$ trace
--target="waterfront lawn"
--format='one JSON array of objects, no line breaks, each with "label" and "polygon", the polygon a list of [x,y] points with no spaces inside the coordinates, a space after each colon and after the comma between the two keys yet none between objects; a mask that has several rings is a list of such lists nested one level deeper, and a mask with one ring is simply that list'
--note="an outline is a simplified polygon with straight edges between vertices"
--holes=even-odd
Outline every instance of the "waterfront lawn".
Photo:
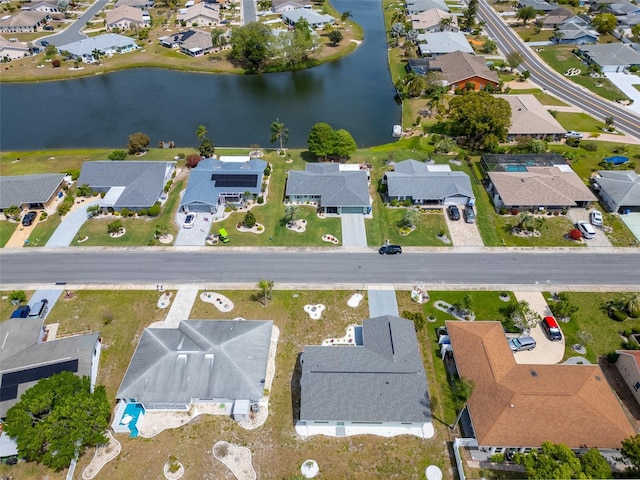
[{"label": "waterfront lawn", "polygon": [[16,222],[11,222],[7,220],[3,220],[5,221],[0,221],[0,248],[4,247],[15,231],[20,223]]},{"label": "waterfront lawn", "polygon": [[62,219],[56,212],[55,214],[48,215],[45,220],[39,220],[38,223],[33,230],[28,238],[29,242],[28,247],[40,247],[45,246],[48,241],[60,224]]},{"label": "waterfront lawn", "polygon": [[555,116],[556,120],[567,130],[574,130],[582,132],[601,133],[606,128],[605,124],[597,120],[591,116],[585,113],[571,112],[557,112]]},{"label": "waterfront lawn", "polygon": [[569,68],[578,68],[582,73],[576,76],[566,77],[568,79],[609,100],[628,99],[628,97],[606,78],[593,78],[589,76],[587,72],[588,66],[581,61],[577,56],[572,53],[573,46],[566,46],[557,45],[541,47],[538,52],[541,58],[552,68],[563,75]]},{"label": "waterfront lawn", "polygon": [[[149,216],[124,218],[114,215],[104,215],[90,219],[83,224],[78,233],[78,238],[89,237],[83,243],[72,242],[71,246],[146,246],[155,241],[154,237],[156,225],[161,224],[166,225],[169,229],[171,234],[175,236],[178,228],[175,222],[175,217],[179,204],[179,192],[185,187],[186,179],[174,180],[167,200],[158,217],[147,217]],[[127,232],[122,237],[112,238],[107,231],[108,224],[119,219]]]}]

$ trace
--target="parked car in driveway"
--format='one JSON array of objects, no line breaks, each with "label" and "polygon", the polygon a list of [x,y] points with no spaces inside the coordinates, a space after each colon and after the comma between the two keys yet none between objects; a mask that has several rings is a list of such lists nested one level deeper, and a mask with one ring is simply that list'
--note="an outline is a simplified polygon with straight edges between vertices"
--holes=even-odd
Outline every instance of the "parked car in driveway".
[{"label": "parked car in driveway", "polygon": [[597,210],[593,210],[590,214],[590,221],[592,225],[597,226],[602,226],[603,224],[603,217],[601,212]]},{"label": "parked car in driveway", "polygon": [[565,133],[564,138],[571,138],[582,139],[583,137],[584,136],[580,133],[576,131],[567,131],[569,132]]},{"label": "parked car in driveway", "polygon": [[523,337],[517,337],[509,338],[508,342],[512,352],[528,351],[533,350],[536,346],[536,342],[534,338],[529,336],[525,336]]},{"label": "parked car in driveway", "polygon": [[40,42],[43,47],[45,47],[49,46],[49,42],[45,40],[43,40]]},{"label": "parked car in driveway", "polygon": [[401,254],[402,252],[402,247],[399,245],[383,245],[383,246],[379,248],[379,254],[385,254],[389,255],[394,254]]},{"label": "parked car in driveway", "polygon": [[183,224],[183,228],[188,229],[193,227],[195,222],[195,218],[196,218],[195,214],[188,214],[185,219],[184,223]]},{"label": "parked car in driveway", "polygon": [[450,219],[454,221],[456,221],[460,220],[460,212],[457,206],[453,205],[451,205],[447,207],[447,213]]},{"label": "parked car in driveway", "polygon": [[542,319],[541,326],[545,333],[551,341],[560,341],[562,338],[562,334],[559,326],[556,319],[552,316],[547,316]]},{"label": "parked car in driveway", "polygon": [[33,305],[28,316],[30,318],[43,318],[46,314],[48,310],[48,299],[42,299],[42,300]]},{"label": "parked car in driveway", "polygon": [[583,221],[581,221],[576,223],[576,227],[581,233],[584,239],[591,239],[595,237],[596,233],[595,229],[593,227],[590,223]]},{"label": "parked car in driveway", "polygon": [[11,315],[11,318],[27,318],[29,315],[30,311],[30,307],[27,305],[21,305],[23,306],[19,306]]},{"label": "parked car in driveway", "polygon": [[463,210],[463,216],[466,223],[475,223],[475,221],[476,217],[475,212],[472,206],[465,206]]},{"label": "parked car in driveway", "polygon": [[34,211],[30,211],[23,217],[22,221],[22,225],[24,226],[28,226],[32,225],[38,213]]}]

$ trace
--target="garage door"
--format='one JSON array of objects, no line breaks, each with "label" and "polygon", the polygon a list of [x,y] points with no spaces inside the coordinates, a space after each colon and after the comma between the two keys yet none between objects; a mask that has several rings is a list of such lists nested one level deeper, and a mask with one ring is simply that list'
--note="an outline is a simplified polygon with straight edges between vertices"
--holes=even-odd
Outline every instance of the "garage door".
[{"label": "garage door", "polygon": [[464,196],[453,196],[449,197],[446,197],[443,204],[448,205],[454,204],[459,205],[466,205],[468,200],[468,197]]},{"label": "garage door", "polygon": [[342,207],[341,209],[341,213],[346,214],[355,214],[357,213],[362,214],[363,210],[362,207]]},{"label": "garage door", "polygon": [[187,205],[184,206],[188,209],[189,212],[194,213],[211,213],[211,205],[207,204],[197,203],[191,203]]}]

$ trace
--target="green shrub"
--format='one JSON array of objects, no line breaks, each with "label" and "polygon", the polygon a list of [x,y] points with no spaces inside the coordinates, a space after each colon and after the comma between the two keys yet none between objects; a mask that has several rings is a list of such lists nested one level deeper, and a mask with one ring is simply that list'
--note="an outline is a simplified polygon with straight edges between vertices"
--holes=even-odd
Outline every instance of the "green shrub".
[{"label": "green shrub", "polygon": [[496,453],[491,456],[489,460],[494,463],[504,463],[505,460],[504,455],[503,453]]},{"label": "green shrub", "polygon": [[499,209],[499,214],[502,215],[506,215],[508,212],[509,211],[505,208],[503,207]]},{"label": "green shrub", "polygon": [[264,177],[269,177],[271,173],[271,168],[269,164],[264,170],[263,175],[264,173]]},{"label": "green shrub", "polygon": [[598,147],[596,143],[587,143],[582,145],[582,147],[587,151],[593,152],[597,151]]},{"label": "green shrub", "polygon": [[125,208],[122,208],[120,213],[123,218],[126,217],[132,216],[133,212],[131,212],[128,208],[124,207]]},{"label": "green shrub", "polygon": [[56,211],[59,216],[62,217],[68,213],[70,209],[70,204],[67,202],[63,202],[58,206]]},{"label": "green shrub", "polygon": [[148,214],[148,213],[147,209],[142,209],[137,212],[138,216],[147,216]]},{"label": "green shrub", "polygon": [[390,203],[392,207],[398,207],[400,203],[397,199],[392,199]]},{"label": "green shrub", "polygon": [[48,217],[48,213],[46,211],[42,211],[44,212],[41,212],[40,216],[40,220],[44,220]]},{"label": "green shrub", "polygon": [[403,206],[407,207],[411,207],[412,205],[412,201],[408,199],[404,200],[402,204],[403,204]]},{"label": "green shrub", "polygon": [[580,139],[576,138],[567,138],[566,141],[566,145],[573,148],[577,148],[580,144]]},{"label": "green shrub", "polygon": [[127,152],[124,150],[115,150],[111,152],[110,152],[107,157],[109,160],[116,161],[120,161],[125,160],[127,156]]},{"label": "green shrub", "polygon": [[405,310],[401,313],[403,317],[414,322],[414,327],[416,331],[420,331],[424,328],[425,322],[425,318],[424,314],[417,312],[413,312]]},{"label": "green shrub", "polygon": [[22,303],[26,302],[27,298],[25,291],[21,290],[15,290],[10,293],[9,298],[8,298],[10,302],[15,303]]},{"label": "green shrub", "polygon": [[633,341],[623,342],[622,345],[622,349],[627,350],[640,350],[640,344],[638,344],[638,342],[631,340]]},{"label": "green shrub", "polygon": [[73,169],[66,172],[67,175],[71,175],[72,180],[75,181],[79,178],[80,174],[80,170],[74,169]]},{"label": "green shrub", "polygon": [[607,359],[609,363],[613,364],[616,363],[617,359],[618,359],[619,355],[617,352],[613,351],[614,352],[609,352],[607,355]]},{"label": "green shrub", "polygon": [[258,205],[259,204],[263,204],[264,202],[264,198],[263,196],[259,196],[257,200]]},{"label": "green shrub", "polygon": [[610,308],[609,307],[608,312],[609,317],[616,321],[621,322],[625,321],[628,317],[626,313],[614,308]]},{"label": "green shrub", "polygon": [[156,202],[153,206],[148,209],[148,215],[151,217],[155,217],[159,215],[161,210],[161,206],[159,202]]},{"label": "green shrub", "polygon": [[151,239],[150,241],[149,239],[148,246],[155,246],[156,244],[156,243],[155,239]]}]

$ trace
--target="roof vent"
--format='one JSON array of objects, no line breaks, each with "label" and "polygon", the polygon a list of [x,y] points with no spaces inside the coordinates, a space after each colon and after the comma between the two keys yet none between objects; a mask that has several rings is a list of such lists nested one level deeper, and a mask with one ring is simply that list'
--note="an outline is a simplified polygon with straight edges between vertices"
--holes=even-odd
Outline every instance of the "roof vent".
[{"label": "roof vent", "polygon": [[535,378],[539,377],[538,376],[538,375],[537,371],[536,371],[532,369],[530,371],[531,376]]},{"label": "roof vent", "polygon": [[599,376],[595,376],[595,380],[600,382],[601,381],[601,377]]}]

